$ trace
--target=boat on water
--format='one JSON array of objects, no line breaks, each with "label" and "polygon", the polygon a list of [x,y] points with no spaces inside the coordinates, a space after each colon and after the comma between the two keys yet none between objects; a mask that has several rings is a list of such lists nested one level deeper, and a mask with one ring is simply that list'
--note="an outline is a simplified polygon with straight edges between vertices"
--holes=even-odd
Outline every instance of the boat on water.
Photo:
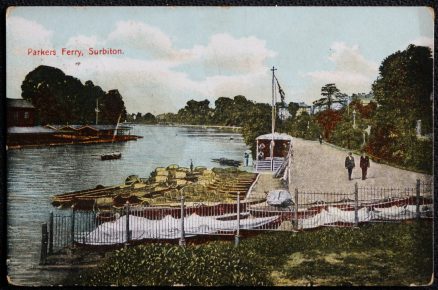
[{"label": "boat on water", "polygon": [[241,165],[241,161],[234,160],[225,158],[221,158],[217,159],[212,159],[213,162],[216,162],[220,164],[220,165],[227,166],[239,167]]},{"label": "boat on water", "polygon": [[226,168],[215,168],[209,169],[199,166],[190,171],[190,169],[173,164],[167,167],[159,167],[153,172],[149,178],[140,178],[136,175],[132,175],[128,176],[123,184],[111,186],[105,186],[99,185],[91,189],[59,194],[52,197],[52,205],[61,208],[69,208],[73,207],[78,210],[93,210],[107,208],[122,208],[128,203],[133,206],[169,206],[173,204],[179,205],[181,195],[184,195],[187,203],[217,202],[228,203],[235,203],[238,192],[242,196],[246,194],[257,178],[258,174],[241,171],[234,167]]},{"label": "boat on water", "polygon": [[[113,152],[111,153],[105,153],[101,155],[101,160],[111,160],[120,159],[122,154],[120,153],[122,152]],[[114,142],[115,136],[117,135],[117,131],[119,126],[121,115],[122,114],[120,114],[117,121],[116,128],[115,128],[112,140],[112,145]],[[98,102],[96,105],[96,113],[97,115],[99,111],[98,106]],[[96,125],[97,123],[97,116],[96,118]]]},{"label": "boat on water", "polygon": [[101,160],[107,160],[120,159],[122,155],[120,152],[111,152],[113,153],[109,153],[103,154],[101,156]]}]

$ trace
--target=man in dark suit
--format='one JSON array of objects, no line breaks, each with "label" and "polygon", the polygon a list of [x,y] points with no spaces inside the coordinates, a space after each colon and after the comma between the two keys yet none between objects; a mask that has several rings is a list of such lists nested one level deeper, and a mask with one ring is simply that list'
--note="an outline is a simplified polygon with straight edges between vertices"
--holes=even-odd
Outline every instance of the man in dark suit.
[{"label": "man in dark suit", "polygon": [[370,164],[369,157],[364,154],[366,153],[363,152],[361,157],[360,158],[360,166],[362,170],[362,180],[366,180],[367,170],[370,166]]},{"label": "man in dark suit", "polygon": [[348,171],[348,176],[350,181],[351,179],[351,177],[352,171],[355,166],[354,158],[353,157],[351,152],[349,152],[349,153],[345,160],[345,167]]}]

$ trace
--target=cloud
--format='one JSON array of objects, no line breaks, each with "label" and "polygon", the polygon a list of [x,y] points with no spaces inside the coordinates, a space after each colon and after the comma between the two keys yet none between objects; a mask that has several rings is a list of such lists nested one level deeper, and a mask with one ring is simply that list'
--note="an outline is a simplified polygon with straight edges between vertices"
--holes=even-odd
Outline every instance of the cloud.
[{"label": "cloud", "polygon": [[[409,42],[411,43],[408,44],[413,44],[417,46],[426,46],[431,48],[431,49],[433,53],[434,45],[434,41],[432,38],[423,36],[421,37],[420,37]],[[402,49],[406,49],[406,47]]]},{"label": "cloud", "polygon": [[271,77],[269,74],[268,70],[262,70],[254,73],[230,76],[222,75],[218,75],[206,78],[201,84],[202,90],[209,96],[219,97],[220,96],[225,96],[232,97],[238,95],[243,95],[252,100],[259,102],[269,103],[271,100]]},{"label": "cloud", "polygon": [[171,111],[175,112],[184,105],[187,100],[187,95],[196,97],[201,95],[199,84],[191,80],[186,73],[173,71],[168,62],[158,60],[154,61],[142,60],[126,57],[117,58],[109,56],[103,56],[94,58],[90,57],[77,66],[73,61],[63,67],[63,71],[67,74],[77,77],[84,82],[89,79],[96,85],[100,86],[106,91],[113,89],[118,89],[124,99],[129,112],[149,112],[158,113]]},{"label": "cloud", "polygon": [[[40,65],[47,65],[60,68],[67,74],[79,78],[83,83],[91,79],[95,85],[101,86],[103,90],[118,89],[124,98],[128,112],[150,112],[154,113],[175,112],[191,99],[201,100],[207,98],[213,102],[217,97],[224,96],[232,97],[241,94],[258,101],[269,102],[266,96],[270,96],[270,78],[265,63],[269,58],[275,57],[276,53],[267,48],[265,41],[252,36],[237,38],[225,33],[212,35],[206,45],[195,44],[189,49],[179,49],[175,47],[170,37],[159,29],[142,22],[126,21],[117,22],[113,31],[106,36],[84,35],[74,35],[56,49],[63,47],[86,50],[87,47],[121,47],[130,52],[120,56],[90,56],[81,58],[61,56],[31,58],[25,55],[23,49],[38,43],[37,48],[53,47],[52,42],[53,32],[36,23],[22,19],[8,20],[8,25],[12,28],[10,33],[8,29],[8,56],[10,49],[20,51],[20,56],[7,58],[12,74],[8,76],[8,97],[17,97],[21,95],[20,87],[25,75]],[[28,32],[12,39],[11,33]],[[194,79],[194,73],[201,72],[200,78]]]},{"label": "cloud", "polygon": [[333,52],[329,57],[329,60],[333,62],[336,66],[336,71],[341,72],[353,72],[358,73],[362,75],[368,75],[373,74],[378,70],[378,65],[370,61],[367,61],[361,53],[358,46],[354,45],[350,47],[342,42],[336,42],[330,47]]},{"label": "cloud", "polygon": [[78,35],[68,39],[66,46],[68,48],[83,49],[91,47],[101,47],[105,45],[105,41],[100,39],[99,38],[95,36],[90,36]]},{"label": "cloud", "polygon": [[101,86],[105,91],[116,87],[124,97],[128,112],[151,112],[155,114],[165,112],[174,112],[183,107],[188,100],[192,99],[199,100],[208,99],[213,103],[216,98],[222,96],[232,97],[241,94],[247,97],[260,102],[270,102],[270,75],[264,71],[255,73],[230,76],[218,75],[207,77],[203,80],[195,81],[186,73],[173,70],[173,66],[165,61],[148,61],[125,57],[117,58],[108,56],[99,58],[90,58],[78,66],[73,62],[63,67],[64,73],[76,76],[84,82],[89,79],[93,80],[94,84]]},{"label": "cloud", "polygon": [[304,93],[307,101],[312,101],[320,97],[320,93],[321,87],[328,83],[335,83],[338,88],[344,93],[350,94],[354,93],[367,92],[371,91],[371,86],[378,74],[378,64],[368,60],[362,55],[357,45],[349,46],[342,42],[334,42],[331,47],[332,52],[328,58],[329,61],[334,64],[334,69],[331,70],[315,71],[305,74],[306,77],[310,78],[311,84]]},{"label": "cloud", "polygon": [[108,36],[107,43],[123,47],[131,47],[150,54],[153,58],[162,58],[176,60],[183,60],[189,57],[188,52],[179,51],[174,48],[170,37],[158,28],[142,22],[134,21],[120,21],[116,23],[116,28]]},{"label": "cloud", "polygon": [[269,58],[276,57],[276,52],[267,49],[265,41],[252,36],[249,37],[235,38],[230,35],[225,33],[212,35],[207,46],[195,46],[190,52],[195,58],[202,62],[207,69],[219,69],[224,71],[222,72],[245,73],[251,73],[265,69],[265,61]]},{"label": "cloud", "polygon": [[8,17],[6,27],[8,39],[7,43],[8,53],[15,53],[19,54],[23,52],[20,48],[24,48],[26,52],[28,47],[38,48],[52,48],[52,40],[53,32],[47,29],[43,26],[37,22],[28,20],[20,17],[14,17],[10,16],[12,17]]},{"label": "cloud", "polygon": [[52,42],[53,32],[36,22],[19,17],[11,16],[7,18],[6,28],[7,34],[6,38],[7,56],[6,54],[7,62],[6,70],[7,74],[7,97],[12,98],[20,98],[21,94],[21,84],[27,74],[33,69],[39,65],[44,63],[46,57],[28,55],[28,49],[53,49],[54,47]]}]

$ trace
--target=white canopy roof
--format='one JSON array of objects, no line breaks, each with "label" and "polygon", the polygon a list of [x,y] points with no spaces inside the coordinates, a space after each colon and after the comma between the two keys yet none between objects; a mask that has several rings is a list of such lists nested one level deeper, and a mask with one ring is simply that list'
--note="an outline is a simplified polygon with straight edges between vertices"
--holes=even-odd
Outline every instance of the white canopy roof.
[{"label": "white canopy roof", "polygon": [[284,133],[279,133],[275,132],[273,136],[272,133],[268,134],[265,134],[257,137],[256,140],[273,140],[271,139],[277,140],[281,140],[292,141],[292,136],[289,135]]}]

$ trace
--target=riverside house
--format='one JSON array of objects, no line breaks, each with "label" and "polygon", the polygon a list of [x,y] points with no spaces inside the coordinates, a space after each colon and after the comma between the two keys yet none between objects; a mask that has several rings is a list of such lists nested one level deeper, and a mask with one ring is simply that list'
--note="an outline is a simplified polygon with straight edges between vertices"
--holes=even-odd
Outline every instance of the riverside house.
[{"label": "riverside house", "polygon": [[28,127],[35,126],[35,107],[29,102],[23,99],[15,99],[7,98],[7,127]]}]

